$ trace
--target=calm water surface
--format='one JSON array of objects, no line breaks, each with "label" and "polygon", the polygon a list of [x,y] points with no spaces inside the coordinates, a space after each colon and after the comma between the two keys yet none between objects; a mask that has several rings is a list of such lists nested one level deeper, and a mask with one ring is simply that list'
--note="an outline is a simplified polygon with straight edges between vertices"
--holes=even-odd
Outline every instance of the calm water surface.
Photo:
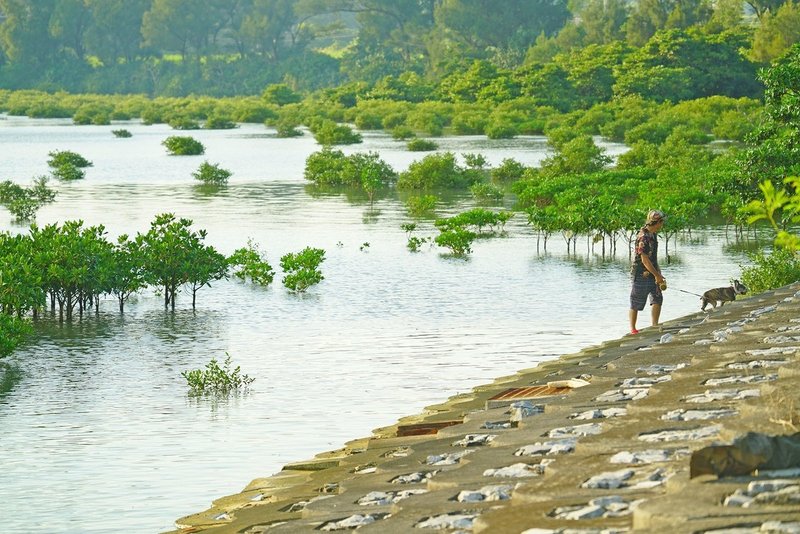
[{"label": "calm water surface", "polygon": [[[176,518],[207,508],[213,499],[240,491],[251,479],[276,473],[284,463],[310,458],[455,394],[549,359],[622,335],[627,331],[628,259],[626,250],[613,262],[586,254],[585,241],[578,242],[578,258],[565,255],[562,239],[552,238],[547,254],[537,250],[536,241],[520,215],[509,223],[507,237],[477,241],[469,260],[451,259],[432,248],[410,254],[401,224],[409,221],[402,203],[392,194],[369,205],[364,198],[315,194],[302,177],[305,158],[319,148],[311,137],[278,140],[270,129],[250,124],[235,130],[188,132],[207,146],[204,157],[169,157],[159,143],[174,132],[167,127],[122,123],[111,126],[72,126],[69,121],[39,120],[0,116],[0,178],[28,184],[34,176],[47,174],[48,151],[74,150],[94,162],[83,182],[52,184],[59,192],[56,202],[39,211],[39,224],[76,219],[107,226],[109,236],[146,231],[155,215],[169,210],[208,230],[207,242],[227,254],[254,238],[277,268],[280,255],[310,246],[326,249],[325,281],[302,296],[291,295],[278,283],[265,289],[228,280],[200,291],[195,312],[188,296],[179,296],[177,312],[164,312],[160,298],[146,290],[118,314],[115,301],[102,301],[99,312],[69,326],[41,320],[35,341],[8,358],[22,373],[10,391],[0,394],[0,511],[4,532],[156,532],[171,529]],[[744,257],[727,249],[723,229],[710,228],[677,247],[678,263],[663,268],[671,286],[696,292],[723,284],[738,272]],[[249,394],[216,400],[190,398],[180,371],[202,367],[212,358],[224,358],[225,351],[255,381]],[[527,137],[503,141],[470,137],[439,139],[442,151],[483,153],[494,167],[507,157],[534,166],[546,156],[545,138]],[[374,150],[399,172],[420,157],[383,134],[367,133],[363,144],[342,149],[347,153]],[[204,159],[235,172],[227,189],[211,194],[197,186],[191,175]],[[670,319],[698,310],[698,298],[670,290],[662,318]],[[446,216],[473,206],[468,195],[445,203],[438,213]],[[23,231],[4,210],[0,210],[0,230]],[[109,130],[124,127],[134,133],[131,139],[114,139]],[[420,235],[436,235],[431,224],[422,222]],[[604,144],[612,156],[623,151],[623,146]]]}]

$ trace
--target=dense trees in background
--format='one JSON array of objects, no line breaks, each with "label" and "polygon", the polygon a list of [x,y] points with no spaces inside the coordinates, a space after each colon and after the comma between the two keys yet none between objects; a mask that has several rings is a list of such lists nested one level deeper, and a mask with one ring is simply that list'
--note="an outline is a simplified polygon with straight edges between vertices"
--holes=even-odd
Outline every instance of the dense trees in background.
[{"label": "dense trees in background", "polygon": [[[620,0],[504,0],[501,4],[488,0],[141,0],[0,0],[0,87],[104,93],[142,93],[155,96],[260,94],[267,85],[281,83],[302,92],[351,83],[368,85],[377,95],[388,94],[414,102],[436,96],[425,89],[475,68],[483,79],[492,79],[491,88],[448,82],[444,98],[477,97],[475,90],[510,96],[572,88],[586,94],[585,106],[609,97],[614,82],[620,94],[654,91],[656,99],[674,100],[717,94],[754,96],[754,70],[781,55],[800,38],[800,10],[793,0],[754,0],[746,4],[738,0],[641,0],[631,3]],[[676,93],[664,94],[671,87]]]}]

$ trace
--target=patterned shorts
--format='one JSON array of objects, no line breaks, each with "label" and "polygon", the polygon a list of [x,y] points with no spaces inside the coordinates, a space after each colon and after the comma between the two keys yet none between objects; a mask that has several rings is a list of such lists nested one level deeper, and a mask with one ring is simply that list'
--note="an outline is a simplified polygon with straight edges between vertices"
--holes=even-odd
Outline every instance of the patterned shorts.
[{"label": "patterned shorts", "polygon": [[646,277],[636,276],[633,281],[630,297],[630,308],[640,311],[644,309],[649,294],[650,305],[656,304],[661,305],[663,302],[663,295],[660,289],[655,282],[655,277],[651,276]]}]

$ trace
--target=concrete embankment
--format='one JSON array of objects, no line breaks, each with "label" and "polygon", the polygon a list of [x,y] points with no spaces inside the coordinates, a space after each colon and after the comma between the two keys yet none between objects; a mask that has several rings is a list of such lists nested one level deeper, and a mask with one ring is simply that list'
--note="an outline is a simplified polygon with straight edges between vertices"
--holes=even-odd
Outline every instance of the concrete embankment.
[{"label": "concrete embankment", "polygon": [[[699,450],[713,444],[730,444],[750,431],[769,436],[790,435],[800,431],[800,283],[744,299],[707,313],[697,313],[525,370],[460,395],[333,451],[287,466],[275,476],[253,480],[241,493],[216,500],[209,510],[177,520],[178,532],[289,533],[348,530],[388,534],[426,531],[507,533],[716,532],[800,532],[800,461],[732,476],[703,475],[690,479],[690,458]],[[722,472],[726,466],[711,465]]]}]

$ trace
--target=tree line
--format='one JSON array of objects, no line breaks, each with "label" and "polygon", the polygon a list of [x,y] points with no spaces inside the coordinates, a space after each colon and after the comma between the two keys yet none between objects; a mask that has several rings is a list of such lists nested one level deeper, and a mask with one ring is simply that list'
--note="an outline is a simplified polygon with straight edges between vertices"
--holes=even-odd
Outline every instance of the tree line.
[{"label": "tree line", "polygon": [[[705,0],[641,0],[632,3],[619,0],[504,0],[501,7],[491,0],[135,0],[0,0],[0,78],[4,87],[110,93],[126,92],[179,96],[191,93],[220,95],[257,94],[268,84],[283,82],[304,91],[356,82],[372,84],[414,74],[435,85],[479,60],[500,70],[526,69],[541,78],[559,77],[559,69],[549,66],[558,56],[592,56],[608,68],[621,65],[620,57],[642,50],[643,56],[631,59],[631,66],[650,67],[653,55],[670,43],[652,39],[663,32],[687,32],[694,41],[706,42],[687,62],[670,65],[665,75],[691,81],[694,68],[726,71],[734,79],[749,67],[751,83],[754,69],[783,54],[800,36],[800,6],[781,0],[722,0],[712,3]],[[633,77],[629,84],[659,84],[678,100],[683,86],[663,78]],[[454,94],[469,94],[469,87],[451,83],[447,90]],[[713,94],[713,87],[705,87],[704,97]]]}]

